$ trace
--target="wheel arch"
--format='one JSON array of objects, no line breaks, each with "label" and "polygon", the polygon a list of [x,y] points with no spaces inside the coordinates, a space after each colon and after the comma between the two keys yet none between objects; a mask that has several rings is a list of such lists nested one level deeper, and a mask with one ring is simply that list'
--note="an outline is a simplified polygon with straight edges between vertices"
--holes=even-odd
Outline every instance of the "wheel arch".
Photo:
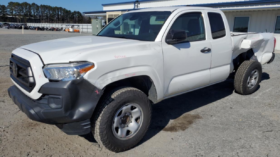
[{"label": "wheel arch", "polygon": [[253,49],[249,49],[249,50],[240,54],[233,59],[233,64],[235,72],[243,62],[247,60],[254,60],[258,61],[258,60],[254,53]]},{"label": "wheel arch", "polygon": [[140,90],[147,95],[147,96],[153,103],[157,103],[158,101],[158,96],[156,87],[153,81],[149,76],[145,75],[140,75],[142,76],[136,76],[128,78],[115,81],[108,84],[104,87],[103,86],[104,93],[119,87],[133,87]]},{"label": "wheel arch", "polygon": [[96,86],[100,89],[102,89],[106,90],[117,86],[124,85],[134,87],[144,92],[154,104],[158,102],[162,99],[163,95],[162,85],[161,80],[157,71],[148,66],[139,66],[137,67],[133,67],[117,70],[103,75],[98,78],[93,84]]}]

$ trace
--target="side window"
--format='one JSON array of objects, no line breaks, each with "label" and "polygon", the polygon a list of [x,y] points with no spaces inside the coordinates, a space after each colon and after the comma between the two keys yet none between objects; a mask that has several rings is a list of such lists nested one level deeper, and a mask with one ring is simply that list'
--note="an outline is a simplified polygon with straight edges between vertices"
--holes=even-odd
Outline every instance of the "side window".
[{"label": "side window", "polygon": [[205,40],[205,34],[204,21],[201,12],[192,12],[194,13],[189,13],[183,14],[177,18],[170,29],[168,33],[167,38],[171,36],[172,36],[173,33],[179,31],[185,31],[187,38],[182,42],[191,42]]},{"label": "side window", "polygon": [[249,17],[235,17],[234,24],[234,26],[233,31],[236,32],[248,32],[249,21]]},{"label": "side window", "polygon": [[226,36],[225,26],[221,15],[218,13],[208,13],[208,15],[210,23],[212,35],[213,40],[214,39],[218,39],[223,37]]},{"label": "side window", "polygon": [[280,16],[277,16],[275,29],[275,33],[280,33]]}]

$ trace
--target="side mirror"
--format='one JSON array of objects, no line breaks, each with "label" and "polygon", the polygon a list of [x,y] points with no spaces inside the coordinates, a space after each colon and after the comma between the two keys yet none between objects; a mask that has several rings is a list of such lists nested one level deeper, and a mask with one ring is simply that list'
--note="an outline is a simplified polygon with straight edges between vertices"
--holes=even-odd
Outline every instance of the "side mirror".
[{"label": "side mirror", "polygon": [[166,43],[171,44],[175,44],[179,43],[183,41],[187,38],[187,35],[185,31],[177,30],[171,30],[168,35],[166,39]]}]

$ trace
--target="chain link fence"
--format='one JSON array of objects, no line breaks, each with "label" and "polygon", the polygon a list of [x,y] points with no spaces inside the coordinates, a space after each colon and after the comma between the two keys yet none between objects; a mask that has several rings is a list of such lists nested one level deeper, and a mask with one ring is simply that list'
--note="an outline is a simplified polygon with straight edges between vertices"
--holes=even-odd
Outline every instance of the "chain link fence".
[{"label": "chain link fence", "polygon": [[[92,25],[90,24],[81,24],[65,23],[27,23],[26,22],[27,26],[39,27],[52,28],[50,27],[59,28],[63,28],[63,31],[68,25],[68,27],[72,25],[76,25],[77,26],[78,24],[80,31],[80,32],[85,33],[91,33],[92,31]],[[22,23],[12,23],[8,22],[6,23],[13,24],[24,24]],[[4,23],[5,22],[0,22],[0,23]]]}]

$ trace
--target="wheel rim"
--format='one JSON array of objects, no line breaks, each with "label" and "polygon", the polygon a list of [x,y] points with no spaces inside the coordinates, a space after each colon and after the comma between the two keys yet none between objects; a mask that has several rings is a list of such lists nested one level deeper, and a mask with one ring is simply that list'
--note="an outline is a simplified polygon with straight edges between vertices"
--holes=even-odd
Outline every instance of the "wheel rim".
[{"label": "wheel rim", "polygon": [[118,139],[125,140],[129,139],[136,135],[140,128],[141,128],[143,120],[143,113],[142,109],[139,105],[134,103],[130,103],[121,107],[116,113],[113,120],[112,129],[114,136],[118,138]]},{"label": "wheel rim", "polygon": [[247,87],[250,89],[254,88],[257,83],[259,78],[259,74],[258,70],[253,70],[248,78],[247,83]]}]

